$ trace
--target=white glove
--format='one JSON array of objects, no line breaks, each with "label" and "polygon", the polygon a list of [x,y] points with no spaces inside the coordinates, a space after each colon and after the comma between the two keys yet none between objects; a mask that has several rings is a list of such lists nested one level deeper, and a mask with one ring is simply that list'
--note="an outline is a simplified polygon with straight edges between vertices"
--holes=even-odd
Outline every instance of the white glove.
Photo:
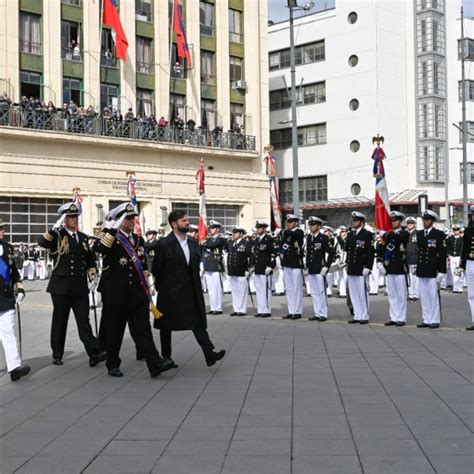
[{"label": "white glove", "polygon": [[265,270],[265,275],[267,276],[272,274],[273,270],[271,267],[266,267]]},{"label": "white glove", "polygon": [[98,284],[98,280],[96,279],[91,281],[90,282],[89,289],[91,292],[95,292],[97,288]]},{"label": "white glove", "polygon": [[436,278],[437,283],[440,284],[443,280],[445,276],[445,274],[443,273],[438,273],[437,277]]},{"label": "white glove", "polygon": [[377,265],[377,267],[381,276],[385,276],[387,272],[386,271],[382,262],[378,262]]},{"label": "white glove", "polygon": [[370,269],[366,268],[364,268],[362,274],[362,276],[367,277],[365,276],[369,276],[371,272]]},{"label": "white glove", "polygon": [[22,302],[25,297],[25,293],[23,292],[18,292],[17,296],[16,297],[16,303],[19,304]]},{"label": "white glove", "polygon": [[63,226],[65,218],[66,218],[66,214],[63,214],[56,222],[53,226],[53,230],[58,230]]},{"label": "white glove", "polygon": [[323,277],[325,277],[328,271],[328,267],[324,266],[324,268],[323,266],[320,272],[320,275]]},{"label": "white glove", "polygon": [[110,229],[114,228],[115,221],[113,220],[109,220],[111,221],[106,221],[105,226],[104,226],[106,229]]},{"label": "white glove", "polygon": [[203,271],[205,270],[200,270],[200,277],[202,278],[203,277],[205,272]]},{"label": "white glove", "polygon": [[124,213],[118,220],[113,223],[112,228],[115,229],[119,229],[121,226],[123,222],[126,217],[126,213]]},{"label": "white glove", "polygon": [[245,278],[249,278],[250,274],[250,272],[249,271],[245,271]]},{"label": "white glove", "polygon": [[87,277],[88,275],[89,282],[93,282],[93,281],[97,280],[97,272],[96,268],[89,268],[87,272]]},{"label": "white glove", "polygon": [[417,266],[413,266],[411,269],[411,273],[412,275],[416,275],[417,268],[415,267]]},{"label": "white glove", "polygon": [[464,271],[462,267],[456,267],[453,272],[455,276],[460,277],[462,276],[463,272]]}]

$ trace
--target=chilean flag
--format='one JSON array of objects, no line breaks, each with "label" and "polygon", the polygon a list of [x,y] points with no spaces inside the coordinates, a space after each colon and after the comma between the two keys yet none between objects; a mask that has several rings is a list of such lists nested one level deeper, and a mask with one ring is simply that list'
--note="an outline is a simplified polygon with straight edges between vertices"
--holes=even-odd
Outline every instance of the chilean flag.
[{"label": "chilean flag", "polygon": [[114,38],[116,50],[116,57],[125,60],[128,47],[128,42],[124,31],[121,23],[119,14],[117,10],[117,4],[116,0],[103,0],[103,8],[102,21],[104,25],[109,26],[113,30],[115,34]]},{"label": "chilean flag", "polygon": [[187,43],[183,20],[182,15],[182,9],[180,4],[180,0],[174,0],[174,14],[173,29],[176,35],[177,45],[177,53],[179,58],[183,58],[187,60],[188,67],[191,67],[191,56],[188,44]]},{"label": "chilean flag", "polygon": [[383,161],[386,157],[384,151],[378,144],[372,155],[372,159],[374,160],[373,174],[376,179],[375,184],[375,227],[379,230],[388,232],[393,230],[390,215],[390,205]]},{"label": "chilean flag", "polygon": [[199,194],[199,207],[198,230],[198,241],[200,242],[205,239],[206,239],[208,231],[207,228],[207,215],[205,199],[205,186],[204,182],[205,180],[205,172],[202,163],[201,166],[198,170],[196,174],[197,186]]}]

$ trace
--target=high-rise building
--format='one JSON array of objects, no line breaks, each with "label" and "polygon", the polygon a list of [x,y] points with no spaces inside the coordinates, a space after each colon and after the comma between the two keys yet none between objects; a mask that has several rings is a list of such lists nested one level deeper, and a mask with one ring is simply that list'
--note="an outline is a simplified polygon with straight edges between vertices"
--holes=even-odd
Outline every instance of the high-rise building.
[{"label": "high-rise building", "polygon": [[[454,210],[453,221],[462,221],[461,149],[459,131],[452,124],[461,122],[461,105],[458,101],[461,75],[461,63],[458,57],[458,41],[461,33],[460,14],[461,0],[370,1],[338,0],[332,9],[299,17],[295,21],[298,144],[299,148],[299,196],[304,215],[318,214],[335,224],[347,223],[349,211],[358,206],[373,215],[373,201],[375,192],[371,155],[374,148],[372,138],[378,134],[384,137],[385,164],[392,207],[416,215],[419,195],[427,194],[430,205],[445,217],[445,184],[447,184],[449,203]],[[271,143],[276,148],[277,170],[280,179],[280,196],[285,210],[292,209],[292,176],[289,20],[269,26],[270,115]],[[467,67],[468,126],[474,129],[473,87],[474,69]],[[466,50],[474,45],[473,20],[465,20]],[[474,197],[473,164],[469,164],[469,197]],[[468,159],[472,162],[474,146],[471,142],[468,146]]]},{"label": "high-rise building", "polygon": [[[126,172],[133,171],[136,176],[139,207],[146,228],[158,228],[166,223],[166,213],[177,207],[187,209],[193,221],[197,221],[198,200],[195,175],[201,159],[205,161],[208,218],[218,219],[227,228],[238,223],[250,228],[258,218],[269,218],[269,194],[260,152],[268,142],[267,2],[250,0],[179,0],[192,61],[185,61],[177,55],[173,0],[114,0],[129,45],[125,61],[116,57],[113,31],[101,23],[102,0],[10,0],[0,2],[0,92],[6,92],[0,100],[0,216],[6,224],[8,238],[15,241],[33,242],[56,218],[54,211],[58,204],[71,198],[74,188],[79,188],[84,202],[84,230],[91,233],[102,225],[104,216],[110,207],[126,199]],[[30,96],[41,102],[30,102]]]}]

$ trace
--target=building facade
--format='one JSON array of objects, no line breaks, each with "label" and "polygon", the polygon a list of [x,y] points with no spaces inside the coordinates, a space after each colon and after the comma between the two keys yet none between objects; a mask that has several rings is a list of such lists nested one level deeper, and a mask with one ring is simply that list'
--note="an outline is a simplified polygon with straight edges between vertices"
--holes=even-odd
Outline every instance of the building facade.
[{"label": "building facade", "polygon": [[[357,206],[372,214],[375,189],[371,156],[373,149],[372,138],[378,134],[384,137],[385,167],[393,207],[416,215],[419,195],[427,194],[430,205],[446,217],[445,201],[448,196],[454,222],[462,220],[461,153],[458,130],[450,123],[461,121],[461,108],[458,90],[462,67],[458,58],[458,41],[461,30],[459,18],[461,1],[428,0],[400,1],[359,1],[337,0],[335,8],[295,19],[297,114],[299,148],[300,202],[305,215],[317,213],[334,224],[346,223],[351,209]],[[292,175],[289,29],[289,21],[269,26],[270,116],[271,142],[276,151],[282,205],[288,211],[292,206]],[[468,101],[468,120],[474,120],[474,110]],[[474,182],[470,175],[469,196],[474,196]],[[466,35],[472,37],[471,22],[466,21]],[[472,157],[474,147],[469,143],[467,155]],[[448,187],[447,197],[444,189],[447,181]]]},{"label": "building facade", "polygon": [[[54,209],[62,202],[71,198],[74,188],[79,188],[84,202],[84,231],[93,233],[102,223],[104,215],[113,204],[127,199],[126,191],[127,171],[133,171],[137,179],[137,193],[141,214],[147,228],[159,228],[166,223],[166,213],[177,206],[186,208],[197,223],[197,194],[195,176],[201,157],[205,162],[208,217],[222,220],[227,228],[238,223],[250,228],[257,218],[269,218],[268,182],[264,176],[261,151],[268,142],[267,1],[239,0],[180,0],[191,58],[188,63],[177,57],[173,20],[173,0],[120,0],[116,2],[129,46],[125,62],[116,58],[112,31],[101,24],[102,1],[96,0],[0,0],[0,16],[7,19],[0,24],[0,88],[11,101],[0,113],[0,215],[7,224],[7,233],[13,241],[31,242],[55,220]],[[57,109],[53,114],[25,107],[20,100],[24,96],[52,102]],[[71,100],[76,106],[75,114],[66,113]]]}]

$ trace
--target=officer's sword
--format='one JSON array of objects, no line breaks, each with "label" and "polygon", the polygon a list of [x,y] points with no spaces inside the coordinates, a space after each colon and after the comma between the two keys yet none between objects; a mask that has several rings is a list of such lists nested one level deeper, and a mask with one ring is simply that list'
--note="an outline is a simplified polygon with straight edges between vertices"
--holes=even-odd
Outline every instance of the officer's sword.
[{"label": "officer's sword", "polygon": [[20,358],[22,358],[22,329],[21,320],[20,305],[17,301],[16,304],[16,308],[18,323],[18,328],[19,344]]},{"label": "officer's sword", "polygon": [[442,313],[441,296],[440,288],[440,284],[438,284],[438,288],[437,288],[439,304],[440,318],[440,322],[441,324],[443,320]]},{"label": "officer's sword", "polygon": [[248,287],[248,291],[250,298],[252,306],[253,311],[255,312],[255,307],[253,297],[250,286],[250,277],[251,273],[249,271],[249,274],[246,279],[247,279]]},{"label": "officer's sword", "polygon": [[92,297],[92,302],[93,304],[92,309],[93,307],[94,317],[95,329],[96,337],[98,337],[98,330],[97,311],[97,307],[95,297],[95,291],[94,289],[90,289]]}]

